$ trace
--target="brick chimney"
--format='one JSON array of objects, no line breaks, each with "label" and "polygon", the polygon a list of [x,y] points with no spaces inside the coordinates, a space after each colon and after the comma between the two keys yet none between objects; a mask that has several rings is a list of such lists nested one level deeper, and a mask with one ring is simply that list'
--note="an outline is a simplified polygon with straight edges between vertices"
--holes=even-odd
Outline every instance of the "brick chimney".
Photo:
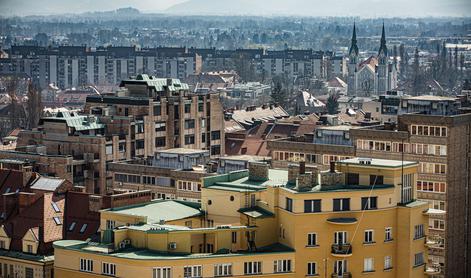
[{"label": "brick chimney", "polygon": [[269,166],[267,163],[261,162],[250,162],[249,165],[249,180],[252,181],[266,181],[270,178],[268,176],[269,174]]},{"label": "brick chimney", "polygon": [[296,164],[289,164],[288,167],[288,183],[291,184],[296,184],[296,180],[300,172],[300,167]]},{"label": "brick chimney", "polygon": [[18,195],[18,205],[20,214],[23,210],[24,210],[31,206],[37,199],[39,194],[26,192],[19,192]]}]

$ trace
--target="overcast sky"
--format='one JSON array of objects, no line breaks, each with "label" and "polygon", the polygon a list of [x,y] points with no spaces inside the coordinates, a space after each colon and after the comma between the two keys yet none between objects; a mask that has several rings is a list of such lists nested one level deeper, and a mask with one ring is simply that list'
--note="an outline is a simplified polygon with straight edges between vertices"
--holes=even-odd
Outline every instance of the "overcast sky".
[{"label": "overcast sky", "polygon": [[214,14],[230,14],[271,15],[275,14],[325,16],[359,16],[364,17],[407,16],[417,17],[432,16],[469,16],[471,12],[471,0],[332,0],[328,1],[324,0],[111,0],[107,1],[99,0],[0,0],[0,14],[4,16],[19,15],[41,15],[65,13],[80,13],[90,11],[97,11],[112,10],[124,7],[133,7],[145,12],[161,12],[171,7],[170,11],[181,13]]}]

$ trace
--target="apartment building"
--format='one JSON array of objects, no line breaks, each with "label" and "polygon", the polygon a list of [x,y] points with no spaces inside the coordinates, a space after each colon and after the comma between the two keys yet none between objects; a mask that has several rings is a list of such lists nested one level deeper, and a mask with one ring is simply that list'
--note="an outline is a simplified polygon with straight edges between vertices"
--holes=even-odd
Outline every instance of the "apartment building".
[{"label": "apartment building", "polygon": [[435,277],[465,277],[471,266],[470,241],[470,213],[469,202],[471,195],[469,186],[470,182],[470,153],[471,137],[470,133],[471,119],[471,114],[453,115],[445,115],[403,114],[398,116],[398,123],[397,127],[393,125],[359,128],[352,131],[351,135],[355,143],[355,155],[361,157],[401,159],[419,162],[418,178],[416,184],[418,199],[427,201],[433,212],[430,216],[429,224],[430,234],[439,239],[440,244],[431,246],[429,253],[429,262],[440,263],[442,272]]},{"label": "apartment building", "polygon": [[8,59],[0,59],[0,73],[22,73],[32,78],[33,82],[41,88],[45,88],[52,83],[63,89],[87,85],[118,85],[121,80],[144,73],[152,75],[183,79],[192,74],[199,74],[201,67],[201,56],[189,53],[186,48],[163,48],[109,47],[89,48],[85,46],[60,46],[56,47],[22,46],[11,46]]},{"label": "apartment building", "polygon": [[192,149],[174,148],[175,149],[162,150],[156,151],[155,156],[151,159],[144,160],[116,161],[108,164],[108,170],[112,173],[113,179],[113,188],[121,190],[149,190],[152,194],[152,199],[172,199],[195,202],[196,203],[201,201],[201,196],[202,178],[206,176],[214,175],[206,166],[210,161],[210,156],[209,151]]},{"label": "apartment building", "polygon": [[38,129],[20,131],[16,150],[0,151],[0,158],[11,159],[18,159],[24,162],[33,164],[39,172],[64,178],[77,185],[84,186],[88,193],[105,194],[112,189],[112,177],[106,170],[106,164],[113,161],[128,160],[137,157],[153,157],[156,150],[180,147],[209,150],[212,156],[221,155],[224,151],[224,132],[222,108],[217,95],[196,95],[188,92],[188,86],[177,79],[160,79],[141,74],[135,79],[122,81],[122,90],[115,95],[93,96],[88,97],[83,116],[75,112],[60,111],[47,117],[42,118]]},{"label": "apartment building", "polygon": [[[304,277],[308,276],[355,277],[366,274],[375,277],[420,277],[437,270],[426,266],[426,244],[432,244],[426,239],[427,231],[427,203],[415,200],[416,194],[413,185],[416,179],[417,162],[371,159],[352,159],[342,161],[328,171],[305,172],[305,165],[291,165],[289,170],[269,169],[267,164],[254,162],[246,170],[204,178],[201,208],[193,203],[169,200],[157,200],[144,204],[101,211],[101,242],[71,241],[55,241],[55,274],[70,277],[93,277],[100,275],[127,277],[138,275],[149,277],[213,277],[226,276],[249,277],[256,275],[262,277]],[[404,178],[406,186],[400,184]]]}]

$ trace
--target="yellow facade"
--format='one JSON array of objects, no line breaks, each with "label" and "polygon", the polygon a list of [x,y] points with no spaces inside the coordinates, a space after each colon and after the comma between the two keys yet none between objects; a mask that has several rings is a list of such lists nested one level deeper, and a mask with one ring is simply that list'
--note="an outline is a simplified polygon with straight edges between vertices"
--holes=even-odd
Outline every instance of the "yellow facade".
[{"label": "yellow facade", "polygon": [[[102,264],[112,264],[115,270],[111,276],[122,277],[209,277],[226,276],[249,277],[254,275],[266,277],[423,277],[430,273],[426,267],[427,204],[416,201],[413,186],[408,191],[408,185],[416,183],[417,163],[375,160],[366,164],[356,158],[337,163],[336,170],[318,173],[305,173],[304,169],[274,170],[261,166],[252,168],[257,175],[245,171],[205,178],[202,193],[202,215],[156,224],[142,215],[130,214],[125,210],[119,212],[103,211],[101,215],[102,231],[106,230],[108,221],[114,221],[113,240],[96,245],[75,241],[62,241],[55,243],[55,272],[58,277],[97,277],[110,267]],[[82,269],[84,260],[93,260],[93,269]],[[128,239],[129,249],[120,247]],[[187,224],[190,218],[193,224],[190,229]],[[189,271],[190,267],[198,269],[196,273]]]}]

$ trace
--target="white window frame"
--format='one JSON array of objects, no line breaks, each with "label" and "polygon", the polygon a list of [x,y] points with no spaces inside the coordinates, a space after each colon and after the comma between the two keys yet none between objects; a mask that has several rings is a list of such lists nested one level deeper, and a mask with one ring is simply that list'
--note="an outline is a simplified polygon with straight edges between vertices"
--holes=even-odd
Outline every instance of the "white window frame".
[{"label": "white window frame", "polygon": [[104,262],[102,262],[102,273],[103,275],[112,276],[116,276],[116,264],[112,263]]},{"label": "white window frame", "polygon": [[245,275],[249,275],[262,274],[263,269],[262,266],[262,262],[260,261],[255,261],[251,262],[244,262],[244,273]]},{"label": "white window frame", "polygon": [[393,240],[392,227],[386,227],[385,230],[385,239],[384,241],[386,242],[391,241]]},{"label": "white window frame", "polygon": [[364,267],[363,271],[366,272],[373,272],[374,270],[374,258],[364,258]]},{"label": "white window frame", "polygon": [[172,276],[172,272],[171,267],[156,267],[154,268],[153,269],[153,278],[171,278]]},{"label": "white window frame", "polygon": [[318,275],[317,270],[317,263],[315,262],[308,262],[307,267],[307,275],[309,276],[313,276]]},{"label": "white window frame", "polygon": [[308,233],[307,236],[307,246],[313,247],[314,246],[318,246],[317,241],[317,233]]},{"label": "white window frame", "polygon": [[277,273],[284,273],[291,272],[292,267],[292,263],[290,259],[286,259],[282,260],[275,260],[274,263],[274,272]]},{"label": "white window frame", "polygon": [[366,244],[370,244],[375,242],[374,239],[374,230],[370,230],[372,229],[368,230],[365,230],[364,233],[364,243]]},{"label": "white window frame", "polygon": [[202,265],[192,265],[188,266],[184,266],[184,272],[183,277],[186,278],[198,278],[202,277]]},{"label": "white window frame", "polygon": [[392,268],[392,256],[385,256],[384,259],[384,269],[387,270]]},{"label": "white window frame", "polygon": [[81,258],[80,261],[80,271],[85,272],[93,272],[93,260],[89,259]]}]

